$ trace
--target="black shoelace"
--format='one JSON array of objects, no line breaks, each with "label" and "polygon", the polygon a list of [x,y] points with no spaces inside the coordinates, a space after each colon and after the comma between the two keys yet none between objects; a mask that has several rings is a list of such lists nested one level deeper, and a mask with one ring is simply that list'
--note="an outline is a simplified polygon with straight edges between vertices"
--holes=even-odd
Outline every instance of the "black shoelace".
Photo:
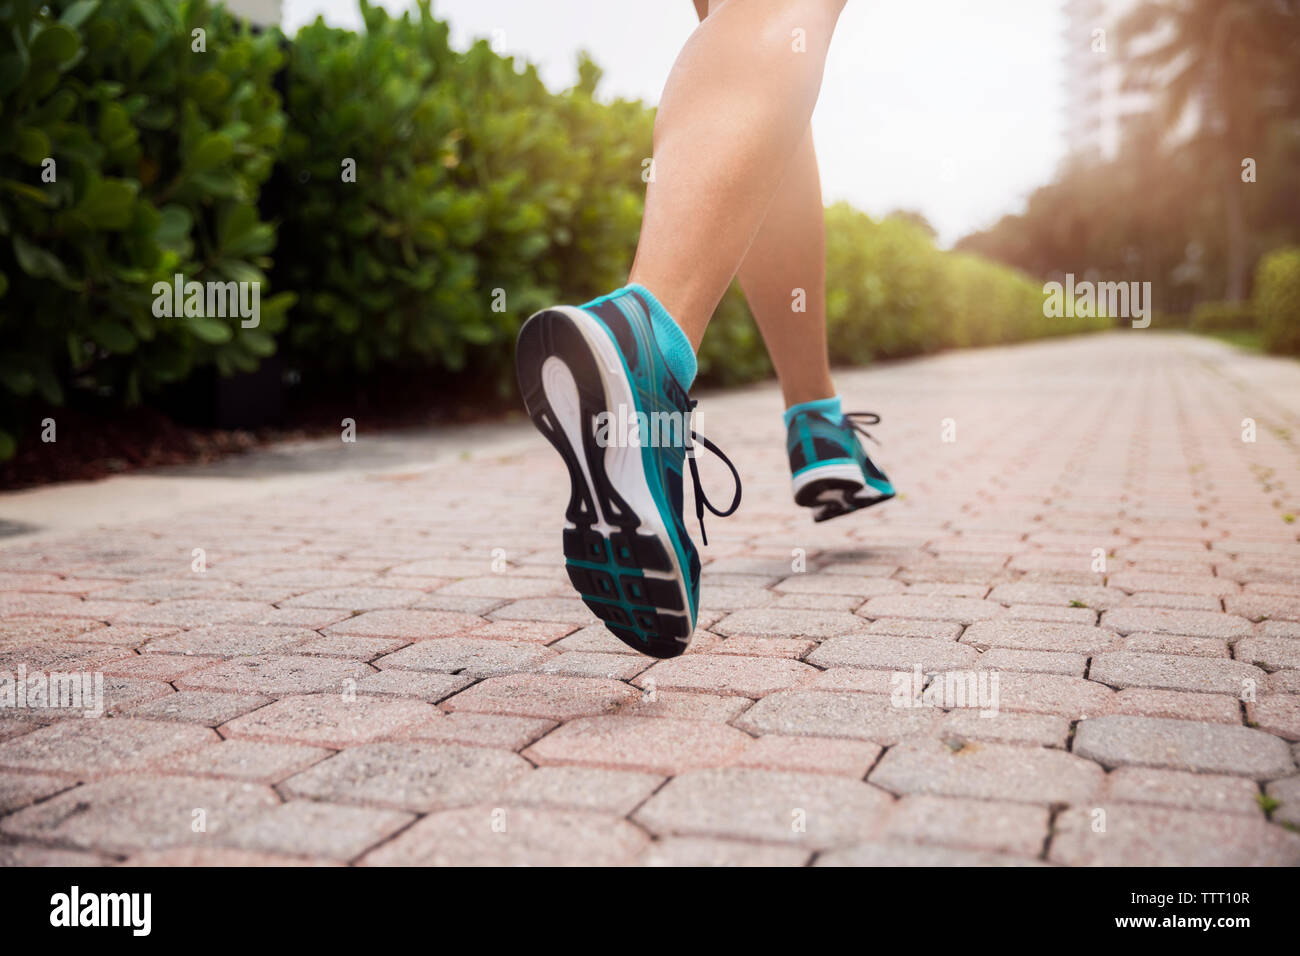
[{"label": "black shoelace", "polygon": [[[691,474],[697,516],[700,526],[702,544],[707,546],[707,536],[704,525],[704,512],[706,508],[716,516],[727,517],[734,513],[740,505],[742,491],[741,480],[735,465],[710,441],[697,433],[692,429],[689,434],[693,442],[686,448],[686,456]],[[694,443],[697,441],[716,456],[731,470],[735,483],[735,493],[731,505],[725,510],[719,510],[705,496],[699,476],[694,453]],[[694,410],[697,401],[691,398],[688,410]]]},{"label": "black shoelace", "polygon": [[881,423],[881,417],[873,412],[850,412],[843,415],[844,422],[852,429],[879,446],[881,444],[863,425],[875,425]]}]

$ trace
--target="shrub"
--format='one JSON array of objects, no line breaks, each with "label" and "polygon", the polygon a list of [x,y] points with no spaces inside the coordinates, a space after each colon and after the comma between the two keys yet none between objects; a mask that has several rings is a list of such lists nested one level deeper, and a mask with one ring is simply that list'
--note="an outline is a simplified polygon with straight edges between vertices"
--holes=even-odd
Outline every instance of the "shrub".
[{"label": "shrub", "polygon": [[[282,238],[277,275],[304,293],[290,330],[290,343],[299,356],[335,369],[400,362],[455,372],[473,355],[485,357],[507,385],[514,380],[506,367],[521,318],[550,303],[589,298],[621,283],[634,245],[640,213],[640,157],[649,153],[651,114],[638,103],[599,104],[591,97],[600,72],[585,60],[580,85],[565,95],[550,94],[531,65],[520,72],[481,41],[462,54],[449,49],[447,25],[433,18],[427,2],[397,19],[362,1],[365,34],[332,29],[318,21],[300,31],[290,56],[288,106],[292,124],[283,160],[292,172],[287,207],[294,212]],[[343,182],[340,163],[355,160],[356,182]]]},{"label": "shrub", "polygon": [[1255,309],[1267,348],[1271,351],[1300,355],[1300,247],[1287,247],[1273,252],[1263,258],[1258,268],[1255,285]]},{"label": "shrub", "polygon": [[[184,378],[195,365],[214,362],[223,372],[252,368],[272,350],[289,297],[262,298],[260,327],[242,329],[239,317],[155,317],[153,285],[181,272],[187,280],[261,281],[275,233],[257,214],[258,188],[271,170],[284,122],[271,82],[280,60],[275,35],[252,37],[223,12],[199,0],[79,0],[73,3],[8,0],[0,40],[0,194],[0,332],[6,344],[0,364],[0,393],[6,418],[0,425],[0,457],[13,453],[13,430],[34,398],[59,405],[70,383],[136,402],[147,390]],[[195,29],[205,30],[206,52],[196,52]]]},{"label": "shrub", "polygon": [[1197,306],[1192,313],[1189,326],[1193,331],[1202,332],[1243,331],[1254,331],[1257,327],[1257,321],[1253,305],[1249,303],[1207,302]]}]

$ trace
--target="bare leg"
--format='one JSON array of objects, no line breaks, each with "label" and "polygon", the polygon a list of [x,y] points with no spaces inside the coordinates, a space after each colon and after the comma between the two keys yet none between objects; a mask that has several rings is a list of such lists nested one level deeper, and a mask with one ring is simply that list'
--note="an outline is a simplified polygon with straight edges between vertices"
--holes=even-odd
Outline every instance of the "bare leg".
[{"label": "bare leg", "polygon": [[748,303],[755,318],[780,381],[786,406],[830,397],[835,394],[828,363],[825,288],[825,227],[820,182],[810,129],[800,143],[762,225],[739,270],[738,277]]},{"label": "bare leg", "polygon": [[[845,0],[726,0],[715,7],[684,47],[666,84],[655,123],[654,179],[648,188],[639,246],[629,281],[647,286],[664,304],[697,349],[709,319],[754,240],[792,160],[806,139],[809,161],[815,163],[806,129],[818,94],[830,37]],[[822,298],[821,283],[805,277],[810,301]],[[763,325],[764,338],[772,345],[768,325]]]}]

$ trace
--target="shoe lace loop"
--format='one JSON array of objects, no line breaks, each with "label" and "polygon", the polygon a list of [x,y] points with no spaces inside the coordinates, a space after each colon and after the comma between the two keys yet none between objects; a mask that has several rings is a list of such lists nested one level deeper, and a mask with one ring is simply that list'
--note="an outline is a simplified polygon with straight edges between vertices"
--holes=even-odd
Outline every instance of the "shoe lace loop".
[{"label": "shoe lace loop", "polygon": [[[700,525],[702,543],[707,546],[707,536],[704,525],[704,512],[706,508],[716,516],[727,517],[734,513],[740,505],[742,490],[741,479],[735,466],[721,450],[709,440],[691,429],[689,433],[691,440],[686,449],[686,455],[692,479],[697,518]],[[724,510],[720,510],[709,501],[704,493],[695,459],[694,442],[697,442],[716,456],[730,469],[735,483],[735,493],[730,506]],[[689,410],[694,410],[697,400],[691,399],[689,403]]]},{"label": "shoe lace loop", "polygon": [[852,429],[879,446],[882,443],[866,430],[865,425],[875,425],[881,423],[881,417],[875,412],[848,412],[843,415],[844,422]]}]

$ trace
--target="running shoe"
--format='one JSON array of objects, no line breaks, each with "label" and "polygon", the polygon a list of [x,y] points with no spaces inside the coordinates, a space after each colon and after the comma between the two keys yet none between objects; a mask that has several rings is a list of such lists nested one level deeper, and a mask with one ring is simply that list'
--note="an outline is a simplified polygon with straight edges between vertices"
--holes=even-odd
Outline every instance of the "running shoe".
[{"label": "running shoe", "polygon": [[[562,539],[568,575],[584,602],[615,636],[638,651],[659,658],[675,657],[686,649],[697,621],[700,565],[698,553],[683,525],[683,474],[688,466],[704,545],[703,510],[722,516],[732,515],[741,501],[740,478],[734,466],[714,445],[691,431],[691,414],[695,404],[668,368],[654,336],[648,302],[634,286],[578,307],[559,306],[536,313],[521,327],[516,350],[516,372],[528,413],[539,430],[559,452],[568,469],[571,486]],[[732,471],[736,489],[731,506],[719,511],[703,495],[694,456],[696,442],[720,457]]]},{"label": "running shoe", "polygon": [[879,424],[880,416],[869,412],[846,413],[838,423],[815,411],[795,413],[788,427],[787,443],[795,500],[798,505],[814,509],[814,520],[820,522],[877,504],[894,497],[895,491],[888,478],[872,461],[863,448],[859,434],[875,441],[864,426]]}]

